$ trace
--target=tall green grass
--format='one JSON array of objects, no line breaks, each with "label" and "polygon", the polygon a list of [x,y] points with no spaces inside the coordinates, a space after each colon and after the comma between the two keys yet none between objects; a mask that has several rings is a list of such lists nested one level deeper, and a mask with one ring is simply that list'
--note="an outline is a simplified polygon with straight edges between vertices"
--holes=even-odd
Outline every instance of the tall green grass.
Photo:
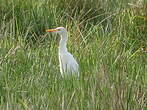
[{"label": "tall green grass", "polygon": [[[109,1],[105,0],[59,0],[0,0],[0,78],[0,110],[78,110],[145,110],[146,106],[146,86],[147,82],[146,51],[146,7],[147,3],[142,0],[129,0],[112,0]],[[78,62],[80,67],[80,78],[78,79],[73,77],[67,78],[62,78],[59,71],[58,52],[58,46],[59,36],[53,35],[49,35],[44,31],[49,28],[54,28],[59,26],[63,26],[67,28],[69,32],[68,50],[74,55]]]}]

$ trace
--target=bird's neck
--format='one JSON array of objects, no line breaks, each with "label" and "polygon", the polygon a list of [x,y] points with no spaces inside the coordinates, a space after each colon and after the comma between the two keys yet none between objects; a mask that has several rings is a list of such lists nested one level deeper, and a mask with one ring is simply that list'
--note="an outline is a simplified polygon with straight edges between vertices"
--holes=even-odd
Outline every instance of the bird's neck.
[{"label": "bird's neck", "polygon": [[68,37],[68,35],[66,34],[62,34],[61,37],[59,45],[59,53],[63,53],[67,52],[67,46],[66,48]]}]

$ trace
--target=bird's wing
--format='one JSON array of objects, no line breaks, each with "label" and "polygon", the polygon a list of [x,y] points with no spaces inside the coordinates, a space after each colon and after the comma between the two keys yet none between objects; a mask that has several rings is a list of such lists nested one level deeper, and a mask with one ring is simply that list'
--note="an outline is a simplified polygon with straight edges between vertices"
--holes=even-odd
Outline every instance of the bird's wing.
[{"label": "bird's wing", "polygon": [[61,55],[60,61],[61,59],[61,65],[59,65],[63,67],[61,67],[62,71],[70,73],[79,73],[78,70],[78,64],[74,58],[73,55],[69,54],[71,53],[68,53]]}]

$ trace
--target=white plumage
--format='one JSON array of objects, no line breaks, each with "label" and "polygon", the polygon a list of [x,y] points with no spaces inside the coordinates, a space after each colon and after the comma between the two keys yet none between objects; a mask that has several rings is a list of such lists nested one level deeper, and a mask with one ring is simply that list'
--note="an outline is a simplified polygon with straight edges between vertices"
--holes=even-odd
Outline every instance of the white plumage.
[{"label": "white plumage", "polygon": [[69,53],[66,46],[68,38],[67,30],[63,27],[57,27],[59,28],[52,29],[48,29],[47,32],[53,32],[58,33],[61,37],[59,45],[59,55],[60,71],[62,76],[66,75],[67,74],[75,74],[79,76],[79,69],[78,71],[79,67],[77,61],[76,61],[71,53]]}]

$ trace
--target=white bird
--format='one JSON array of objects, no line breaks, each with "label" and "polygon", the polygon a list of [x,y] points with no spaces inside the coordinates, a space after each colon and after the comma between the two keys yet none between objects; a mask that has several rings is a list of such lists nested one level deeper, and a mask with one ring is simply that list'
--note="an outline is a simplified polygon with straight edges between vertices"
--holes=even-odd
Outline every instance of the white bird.
[{"label": "white bird", "polygon": [[78,75],[79,77],[79,66],[77,62],[74,58],[72,54],[68,52],[66,45],[67,45],[68,35],[67,30],[63,27],[58,27],[54,29],[49,29],[45,31],[49,32],[53,32],[59,34],[61,38],[60,40],[59,47],[59,57],[60,71],[62,76],[70,74]]}]

